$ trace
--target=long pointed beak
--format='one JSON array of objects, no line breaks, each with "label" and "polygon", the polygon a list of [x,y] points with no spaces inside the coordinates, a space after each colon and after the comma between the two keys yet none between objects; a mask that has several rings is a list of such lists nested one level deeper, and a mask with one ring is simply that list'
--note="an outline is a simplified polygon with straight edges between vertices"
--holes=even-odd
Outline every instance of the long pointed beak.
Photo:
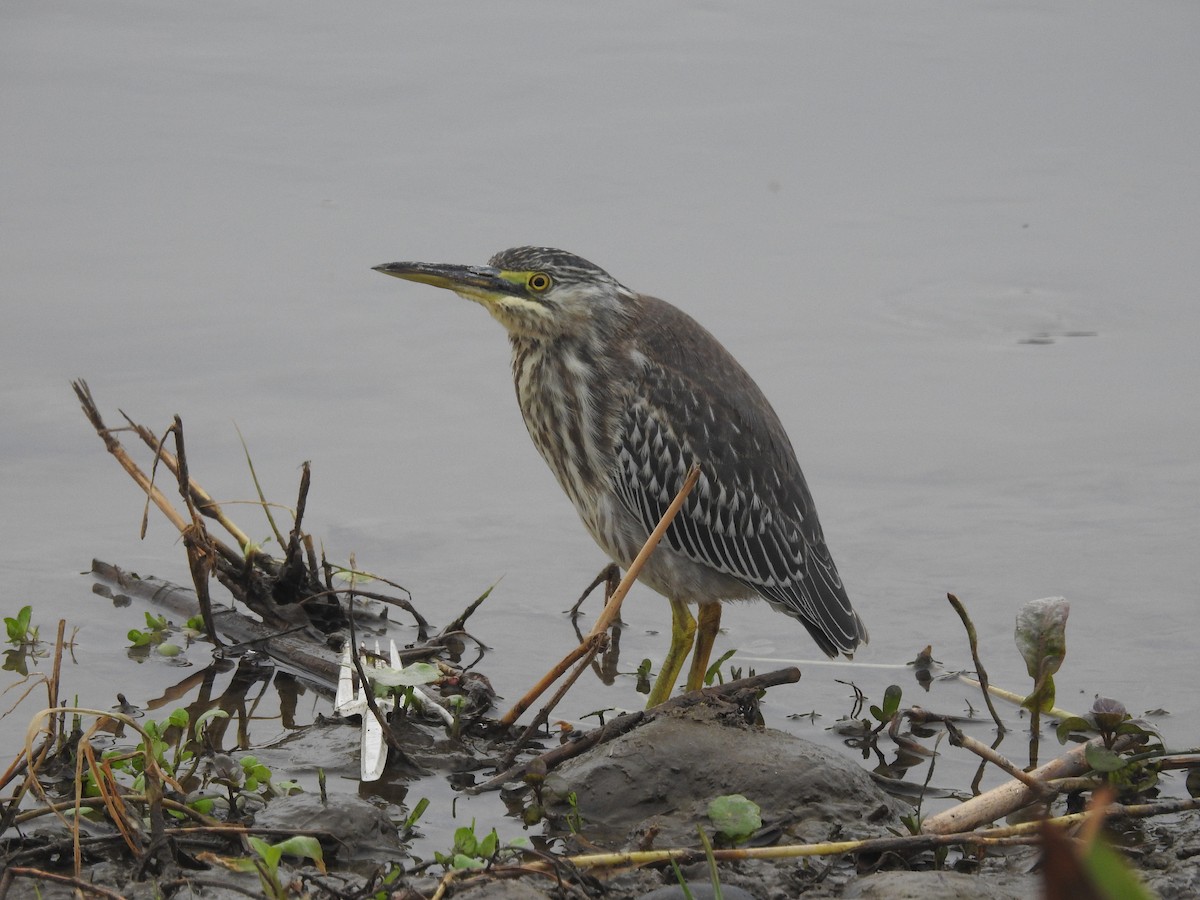
[{"label": "long pointed beak", "polygon": [[516,285],[503,278],[499,269],[486,266],[470,266],[413,262],[394,262],[373,267],[375,271],[398,278],[431,285],[456,292],[474,299],[481,299],[489,295],[516,293]]}]

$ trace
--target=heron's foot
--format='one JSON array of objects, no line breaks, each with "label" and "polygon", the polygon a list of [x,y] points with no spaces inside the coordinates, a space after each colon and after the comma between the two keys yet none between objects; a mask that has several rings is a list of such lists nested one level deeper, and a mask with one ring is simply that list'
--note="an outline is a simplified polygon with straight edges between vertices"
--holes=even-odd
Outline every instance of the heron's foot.
[{"label": "heron's foot", "polygon": [[671,599],[670,603],[672,611],[672,625],[671,644],[649,696],[646,708],[657,706],[669,698],[685,661],[692,648],[693,640],[698,624],[685,603]]},{"label": "heron's foot", "polygon": [[700,603],[698,614],[698,625],[696,631],[694,652],[687,682],[687,691],[698,690],[703,687],[715,638],[719,630],[722,610],[722,604],[718,602]]}]

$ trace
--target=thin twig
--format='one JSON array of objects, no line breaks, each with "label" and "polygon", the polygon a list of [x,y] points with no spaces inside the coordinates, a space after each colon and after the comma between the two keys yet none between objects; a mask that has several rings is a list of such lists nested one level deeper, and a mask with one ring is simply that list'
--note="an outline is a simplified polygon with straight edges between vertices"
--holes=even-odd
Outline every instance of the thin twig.
[{"label": "thin twig", "polygon": [[457,617],[443,628],[434,640],[456,633],[464,631],[466,621],[490,595],[499,582],[497,581],[490,586]]},{"label": "thin twig", "polygon": [[8,867],[0,880],[0,897],[7,896],[8,890],[17,877],[33,878],[70,886],[81,892],[113,900],[125,900],[124,895],[107,889],[82,879],[30,867]]},{"label": "thin twig", "polygon": [[[238,548],[237,552],[214,539],[215,543],[227,559],[236,563],[242,556],[246,547],[253,543],[248,535],[229,519],[216,501],[197,483],[189,478],[187,484],[194,503],[202,515],[215,520],[225,529],[234,540]],[[178,462],[172,453],[159,446],[154,434],[147,428],[135,422],[122,411],[122,415],[147,446],[161,456],[161,460],[174,475],[178,476]]]},{"label": "thin twig", "polygon": [[[244,437],[236,423],[233,423],[243,449],[249,471],[263,511],[267,518],[276,540],[280,547],[284,547],[284,540],[271,512],[271,509],[257,476],[249,449]],[[296,512],[294,532],[299,530],[303,510],[301,505]],[[301,504],[307,489],[302,476],[301,499]],[[305,466],[306,475],[308,465],[306,461]]]},{"label": "thin twig", "polygon": [[1007,729],[1000,718],[992,702],[988,689],[988,678],[978,653],[978,642],[976,630],[962,602],[953,593],[947,593],[948,600],[962,621],[966,630],[972,657],[979,680],[983,688],[983,696],[988,709],[1000,733],[1005,733]]},{"label": "thin twig", "polygon": [[177,465],[175,471],[179,490],[192,520],[192,525],[182,533],[190,572],[208,639],[218,650],[225,646],[218,633],[213,615],[209,583],[216,565],[216,560],[207,531],[194,503],[190,488],[183,425],[179,415],[175,415],[172,430],[175,435]]},{"label": "thin twig", "polygon": [[522,733],[510,747],[501,763],[503,769],[511,765],[520,751],[549,719],[549,715],[595,658],[608,643],[608,634],[602,633],[597,635],[591,635],[581,647],[587,647],[574,668],[548,701],[538,712]]},{"label": "thin twig", "polygon": [[104,422],[85,381],[77,379],[72,385],[87,418],[104,443],[105,447],[176,528],[181,534],[187,527],[187,522],[174,508],[164,494],[153,485],[150,479],[132,459]]},{"label": "thin twig", "polygon": [[966,734],[953,723],[947,720],[942,720],[949,734],[951,744],[973,752],[982,759],[993,764],[1037,793],[1041,799],[1047,800],[1055,796],[1056,791],[1000,754],[993,748]]}]

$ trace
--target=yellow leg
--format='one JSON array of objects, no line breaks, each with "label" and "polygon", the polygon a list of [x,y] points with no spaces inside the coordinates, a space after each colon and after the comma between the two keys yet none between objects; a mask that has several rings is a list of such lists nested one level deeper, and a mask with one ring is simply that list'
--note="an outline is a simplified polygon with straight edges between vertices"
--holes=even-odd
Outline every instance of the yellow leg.
[{"label": "yellow leg", "polygon": [[718,602],[701,603],[698,612],[698,624],[695,640],[695,647],[687,683],[687,691],[699,690],[703,685],[716,635],[719,629],[722,610],[722,604]]},{"label": "yellow leg", "polygon": [[696,629],[696,622],[685,603],[671,599],[672,621],[671,644],[648,699],[647,708],[659,705],[669,698],[684,662],[691,648]]}]

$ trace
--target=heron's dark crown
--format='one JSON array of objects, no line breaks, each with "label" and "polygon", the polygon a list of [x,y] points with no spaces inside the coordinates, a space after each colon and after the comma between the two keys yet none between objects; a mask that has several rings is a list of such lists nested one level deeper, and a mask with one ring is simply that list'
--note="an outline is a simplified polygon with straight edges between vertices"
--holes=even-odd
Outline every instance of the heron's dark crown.
[{"label": "heron's dark crown", "polygon": [[560,249],[544,247],[523,246],[509,249],[497,253],[489,261],[489,265],[498,269],[512,271],[534,271],[543,272],[551,276],[557,284],[564,286],[581,284],[621,288],[620,283],[602,268],[576,255]]}]

